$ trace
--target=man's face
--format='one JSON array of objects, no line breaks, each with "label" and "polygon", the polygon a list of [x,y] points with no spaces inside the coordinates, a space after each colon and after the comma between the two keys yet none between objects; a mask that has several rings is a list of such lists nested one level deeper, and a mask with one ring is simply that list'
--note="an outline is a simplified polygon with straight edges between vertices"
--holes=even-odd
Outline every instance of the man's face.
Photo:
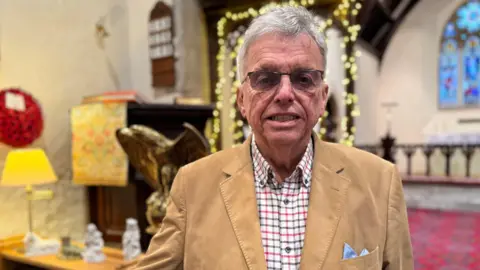
[{"label": "man's face", "polygon": [[[307,89],[298,89],[297,85],[291,83],[289,76],[282,75],[279,84],[262,91],[260,87],[252,87],[251,78],[247,78],[240,86],[237,97],[237,104],[242,114],[251,126],[256,138],[266,143],[281,144],[289,144],[296,143],[310,136],[313,128],[324,111],[328,93],[328,87],[321,78],[319,83]],[[284,36],[279,34],[267,34],[254,41],[250,47],[245,58],[245,73],[262,70],[289,73],[300,70],[317,70],[324,71],[324,60],[315,41],[306,34],[302,34],[295,37]]]}]

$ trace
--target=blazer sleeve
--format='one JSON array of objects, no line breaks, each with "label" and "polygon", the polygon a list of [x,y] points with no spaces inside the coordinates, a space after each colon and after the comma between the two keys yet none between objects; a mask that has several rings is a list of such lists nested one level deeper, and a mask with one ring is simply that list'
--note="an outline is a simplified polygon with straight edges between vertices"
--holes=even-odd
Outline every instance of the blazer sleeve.
[{"label": "blazer sleeve", "polygon": [[391,170],[391,180],[389,192],[388,207],[387,230],[386,245],[385,243],[383,269],[388,270],[414,270],[414,264],[408,220],[406,204],[401,179],[395,165],[392,165]]},{"label": "blazer sleeve", "polygon": [[145,255],[138,262],[134,269],[139,270],[155,270],[159,269],[166,270],[174,270],[183,269],[184,250],[185,238],[186,214],[185,199],[184,180],[183,178],[184,168],[181,168],[174,179],[170,193],[170,199],[167,206],[166,215],[164,218],[160,229],[152,239]]}]

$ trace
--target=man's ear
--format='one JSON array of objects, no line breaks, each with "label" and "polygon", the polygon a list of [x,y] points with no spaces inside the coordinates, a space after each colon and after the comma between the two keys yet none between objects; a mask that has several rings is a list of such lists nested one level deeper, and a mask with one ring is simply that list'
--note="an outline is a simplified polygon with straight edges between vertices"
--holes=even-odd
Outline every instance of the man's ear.
[{"label": "man's ear", "polygon": [[328,97],[329,90],[329,86],[326,84],[324,84],[322,88],[320,93],[321,97],[321,102],[320,106],[321,110],[320,116],[324,114],[326,110],[326,106],[328,101],[329,95]]},{"label": "man's ear", "polygon": [[246,118],[245,112],[244,101],[244,96],[243,91],[241,87],[240,86],[237,90],[236,101],[238,109],[243,117]]},{"label": "man's ear", "polygon": [[322,92],[322,99],[324,100],[325,106],[328,100],[329,88],[328,84],[326,84],[325,83],[324,88]]}]

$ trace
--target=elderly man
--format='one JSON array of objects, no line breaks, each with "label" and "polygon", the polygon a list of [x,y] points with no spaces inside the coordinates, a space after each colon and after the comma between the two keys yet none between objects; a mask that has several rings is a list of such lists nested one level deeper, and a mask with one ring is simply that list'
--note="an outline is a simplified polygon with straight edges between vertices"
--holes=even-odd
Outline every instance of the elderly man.
[{"label": "elderly man", "polygon": [[283,7],[275,9],[255,19],[245,33],[245,40],[238,56],[239,77],[242,83],[237,96],[238,107],[252,128],[252,134],[243,145],[216,153],[181,168],[174,181],[167,213],[161,229],[153,238],[147,253],[137,265],[135,269],[209,269],[326,269],[414,269],[406,210],[401,180],[393,164],[354,148],[321,141],[312,130],[325,109],[328,87],[324,80],[326,46],[312,15],[304,8]]}]

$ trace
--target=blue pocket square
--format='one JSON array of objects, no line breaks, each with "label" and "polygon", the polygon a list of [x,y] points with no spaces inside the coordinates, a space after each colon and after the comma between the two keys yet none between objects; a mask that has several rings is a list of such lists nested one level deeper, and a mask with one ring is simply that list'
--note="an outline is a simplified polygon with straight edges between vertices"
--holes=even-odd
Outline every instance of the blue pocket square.
[{"label": "blue pocket square", "polygon": [[359,256],[364,256],[368,254],[369,254],[368,250],[364,248],[361,252],[360,255],[357,255],[357,253],[355,251],[349,244],[345,243],[344,244],[343,257],[344,261],[346,259],[350,259],[355,258]]}]

